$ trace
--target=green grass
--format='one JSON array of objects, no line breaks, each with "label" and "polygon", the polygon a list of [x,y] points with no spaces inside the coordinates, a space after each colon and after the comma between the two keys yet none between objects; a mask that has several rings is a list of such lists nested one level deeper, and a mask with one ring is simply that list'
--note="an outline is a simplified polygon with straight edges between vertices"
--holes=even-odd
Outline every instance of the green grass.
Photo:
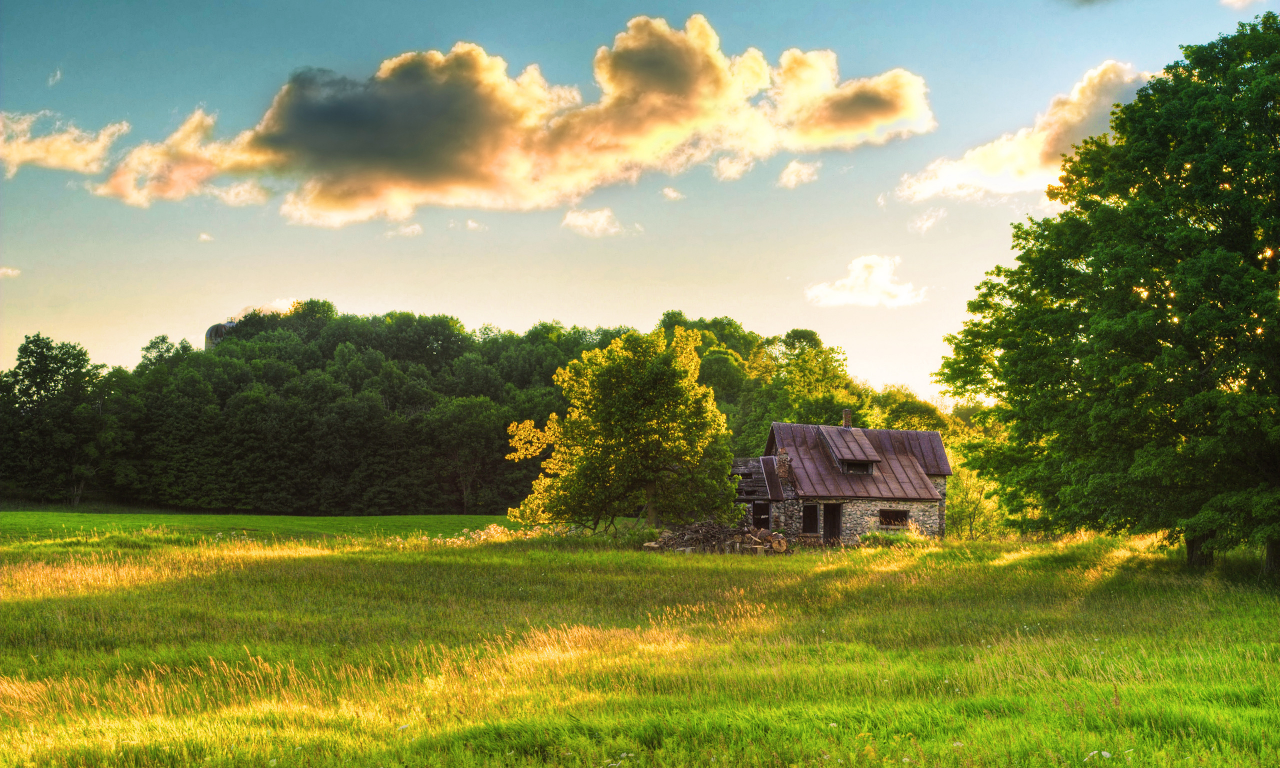
[{"label": "green grass", "polygon": [[1235,553],[1208,574],[1188,574],[1173,553],[1142,540],[1098,538],[1055,544],[967,543],[803,553],[787,557],[657,555],[568,538],[443,542],[388,532],[288,539],[169,530],[139,516],[129,529],[59,531],[50,514],[28,518],[34,537],[6,522],[0,548],[0,765],[231,766],[571,765],[592,766],[1043,766],[1080,764],[1271,766],[1280,764],[1280,596],[1256,580],[1256,554]]},{"label": "green grass", "polygon": [[174,534],[229,534],[233,532],[269,537],[301,537],[351,535],[401,535],[420,533],[431,535],[455,536],[463,529],[477,530],[492,524],[516,527],[501,516],[473,515],[412,515],[361,517],[318,517],[233,514],[201,514],[140,512],[116,505],[42,506],[35,512],[30,504],[0,503],[0,538],[41,538],[73,536],[80,533],[130,533],[161,527]]}]

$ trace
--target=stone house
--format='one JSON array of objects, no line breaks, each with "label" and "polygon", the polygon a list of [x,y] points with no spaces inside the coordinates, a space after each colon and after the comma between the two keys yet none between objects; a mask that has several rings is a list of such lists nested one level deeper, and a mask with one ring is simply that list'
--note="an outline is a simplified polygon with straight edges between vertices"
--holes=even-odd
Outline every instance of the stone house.
[{"label": "stone house", "polygon": [[758,528],[781,531],[796,544],[854,543],[860,535],[871,532],[907,531],[913,524],[927,535],[940,538],[945,535],[945,504],[947,479],[952,473],[939,432],[931,431],[866,429],[851,427],[851,413],[846,410],[844,427],[773,422],[763,457],[734,459],[732,472],[739,480],[737,502],[747,505],[750,521]]}]

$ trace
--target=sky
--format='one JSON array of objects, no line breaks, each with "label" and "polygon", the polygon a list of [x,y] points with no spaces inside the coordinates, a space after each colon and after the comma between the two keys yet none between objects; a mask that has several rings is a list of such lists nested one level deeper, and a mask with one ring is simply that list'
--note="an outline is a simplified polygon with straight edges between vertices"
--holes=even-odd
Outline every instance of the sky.
[{"label": "sky", "polygon": [[1109,111],[1180,55],[1179,45],[1208,42],[1276,4],[1274,0],[1024,0],[1020,2],[506,2],[430,3],[399,0],[195,3],[51,1],[0,4],[0,369],[11,366],[25,335],[83,344],[95,362],[133,367],[148,340],[162,334],[201,345],[205,329],[253,307],[285,307],[293,299],[324,298],[348,314],[416,311],[521,332],[538,322],[649,329],[671,308],[693,317],[729,316],[765,335],[806,327],[847,352],[850,374],[875,386],[903,383],[929,399],[940,393],[932,379],[986,271],[1017,258],[1010,248],[1011,223],[1056,212],[1043,193],[1073,143],[1106,130]]}]

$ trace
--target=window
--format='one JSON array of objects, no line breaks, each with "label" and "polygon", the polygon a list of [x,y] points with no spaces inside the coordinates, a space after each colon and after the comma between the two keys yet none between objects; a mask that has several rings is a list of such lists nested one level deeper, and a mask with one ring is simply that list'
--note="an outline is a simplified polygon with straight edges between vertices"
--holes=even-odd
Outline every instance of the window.
[{"label": "window", "polygon": [[899,528],[905,528],[908,524],[910,516],[908,510],[895,510],[883,509],[879,511],[879,521],[880,527]]},{"label": "window", "polygon": [[741,495],[746,496],[753,496],[759,493],[758,489],[740,489]]},{"label": "window", "polygon": [[811,534],[819,534],[818,507],[816,504],[805,504],[802,508],[802,533]]},{"label": "window", "polygon": [[743,472],[741,473],[736,473],[740,479],[752,479],[754,476],[754,474],[750,472]]},{"label": "window", "polygon": [[753,510],[752,515],[754,527],[764,529],[770,529],[770,505],[766,502],[754,502],[752,506]]},{"label": "window", "polygon": [[860,462],[847,461],[842,462],[844,474],[872,474],[872,465],[868,462]]}]

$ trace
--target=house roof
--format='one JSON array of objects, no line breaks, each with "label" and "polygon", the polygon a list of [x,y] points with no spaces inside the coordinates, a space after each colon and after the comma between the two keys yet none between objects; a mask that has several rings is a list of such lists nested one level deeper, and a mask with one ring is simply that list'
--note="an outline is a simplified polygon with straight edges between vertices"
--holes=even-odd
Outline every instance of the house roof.
[{"label": "house roof", "polygon": [[[764,453],[774,457],[784,447],[791,458],[791,472],[797,494],[803,498],[855,498],[909,500],[937,500],[941,498],[928,475],[951,475],[939,433],[907,430],[865,430],[774,422]],[[874,462],[875,469],[872,474],[844,474],[838,461]]]}]

